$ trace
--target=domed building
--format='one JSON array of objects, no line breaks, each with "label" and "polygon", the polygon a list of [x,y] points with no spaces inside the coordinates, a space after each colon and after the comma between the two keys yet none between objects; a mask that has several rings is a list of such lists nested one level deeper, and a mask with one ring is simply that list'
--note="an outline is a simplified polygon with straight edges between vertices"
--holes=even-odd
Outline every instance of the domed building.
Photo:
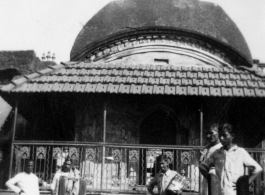
[{"label": "domed building", "polygon": [[[71,61],[50,67],[13,81],[1,88],[1,94],[14,108],[14,116],[12,150],[8,176],[23,170],[24,160],[28,158],[34,158],[37,174],[41,180],[49,183],[65,154],[69,156],[81,172],[81,176],[87,180],[87,189],[92,192],[146,193],[146,185],[158,170],[156,160],[162,153],[171,158],[170,167],[189,179],[189,185],[185,187],[183,194],[200,194],[201,190],[198,168],[200,151],[206,143],[204,137],[204,131],[214,123],[230,122],[236,129],[236,141],[238,145],[246,147],[262,165],[263,150],[255,150],[254,147],[263,147],[265,103],[265,78],[252,59],[247,43],[236,25],[220,6],[212,3],[195,0],[117,0],[109,3],[88,21],[76,38],[70,54]],[[18,124],[15,117],[19,114],[26,122]],[[261,189],[257,182],[253,187],[255,193]],[[263,183],[263,177],[258,181]]]}]

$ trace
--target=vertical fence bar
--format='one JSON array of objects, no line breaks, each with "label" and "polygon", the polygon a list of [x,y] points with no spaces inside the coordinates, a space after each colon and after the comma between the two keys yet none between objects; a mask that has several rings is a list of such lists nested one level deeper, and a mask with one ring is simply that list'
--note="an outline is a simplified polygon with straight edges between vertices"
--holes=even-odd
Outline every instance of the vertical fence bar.
[{"label": "vertical fence bar", "polygon": [[103,187],[103,176],[104,176],[103,172],[105,164],[105,150],[106,134],[106,113],[107,115],[106,107],[106,103],[105,101],[104,107],[104,111],[103,126],[103,139],[102,154],[102,160],[101,175],[101,191]]},{"label": "vertical fence bar", "polygon": [[[203,106],[201,102],[200,113],[200,146],[203,146]],[[200,175],[199,178],[199,189],[201,195],[202,193],[202,177],[204,176]]]},{"label": "vertical fence bar", "polygon": [[15,110],[14,117],[12,136],[11,150],[10,159],[9,174],[9,179],[11,178],[12,174],[13,159],[14,153],[14,143],[13,143],[15,139],[16,126],[17,118],[18,107],[18,103],[16,100]]}]

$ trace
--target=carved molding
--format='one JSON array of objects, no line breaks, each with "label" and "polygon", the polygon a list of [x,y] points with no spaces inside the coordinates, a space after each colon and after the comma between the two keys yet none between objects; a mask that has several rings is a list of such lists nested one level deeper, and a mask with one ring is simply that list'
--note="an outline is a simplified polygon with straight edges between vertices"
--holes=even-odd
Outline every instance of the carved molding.
[{"label": "carved molding", "polygon": [[205,62],[210,63],[216,66],[222,66],[231,67],[230,65],[232,60],[229,56],[219,49],[214,46],[209,44],[202,41],[191,38],[185,37],[163,36],[154,35],[152,36],[140,36],[135,38],[131,38],[126,40],[118,41],[112,44],[107,47],[99,48],[92,53],[88,54],[84,60],[87,60],[91,62],[111,62],[120,58],[129,56],[141,53],[156,52],[166,52],[175,54],[184,55],[201,60]]}]

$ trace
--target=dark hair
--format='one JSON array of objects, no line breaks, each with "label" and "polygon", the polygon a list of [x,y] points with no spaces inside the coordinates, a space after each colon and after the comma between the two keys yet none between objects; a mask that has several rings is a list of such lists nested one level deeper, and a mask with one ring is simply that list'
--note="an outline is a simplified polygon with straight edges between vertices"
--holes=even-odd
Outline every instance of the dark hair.
[{"label": "dark hair", "polygon": [[72,161],[70,157],[68,156],[70,155],[68,155],[65,160],[64,163],[70,161],[72,164]]},{"label": "dark hair", "polygon": [[213,123],[210,128],[211,130],[217,128],[215,129],[219,130],[219,124],[217,123]]},{"label": "dark hair", "polygon": [[169,162],[169,158],[165,155],[161,155],[159,158],[159,162],[160,162],[164,161],[168,163]]},{"label": "dark hair", "polygon": [[34,160],[32,159],[26,159],[25,164],[28,165],[30,163],[28,162],[33,162],[34,165]]},{"label": "dark hair", "polygon": [[225,123],[224,125],[223,123],[222,130],[225,131],[226,131],[230,133],[230,134],[234,134],[234,130],[233,126],[229,123]]}]

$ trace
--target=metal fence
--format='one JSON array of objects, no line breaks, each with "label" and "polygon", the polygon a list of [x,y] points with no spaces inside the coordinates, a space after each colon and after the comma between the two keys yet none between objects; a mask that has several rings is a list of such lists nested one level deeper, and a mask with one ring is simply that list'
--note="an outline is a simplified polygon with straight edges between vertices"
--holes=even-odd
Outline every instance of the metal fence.
[{"label": "metal fence", "polygon": [[[142,192],[146,191],[146,186],[154,175],[159,171],[158,163],[158,158],[163,154],[167,156],[170,160],[170,168],[184,176],[188,183],[184,191],[200,193],[200,180],[199,167],[200,147],[182,146],[161,146],[139,145],[111,144],[94,143],[58,142],[24,142],[14,141],[14,154],[12,170],[12,175],[25,170],[25,163],[27,159],[33,159],[35,163],[34,172],[40,179],[40,183],[45,183],[47,187],[51,184],[54,174],[61,169],[62,164],[67,156],[71,158],[73,166],[79,169],[82,178],[86,179],[87,185],[87,189],[93,191],[117,191],[121,192],[132,191]],[[264,171],[255,182],[250,187],[251,194],[264,194]],[[261,149],[247,149],[252,156],[264,169],[265,157],[265,152]]]}]

